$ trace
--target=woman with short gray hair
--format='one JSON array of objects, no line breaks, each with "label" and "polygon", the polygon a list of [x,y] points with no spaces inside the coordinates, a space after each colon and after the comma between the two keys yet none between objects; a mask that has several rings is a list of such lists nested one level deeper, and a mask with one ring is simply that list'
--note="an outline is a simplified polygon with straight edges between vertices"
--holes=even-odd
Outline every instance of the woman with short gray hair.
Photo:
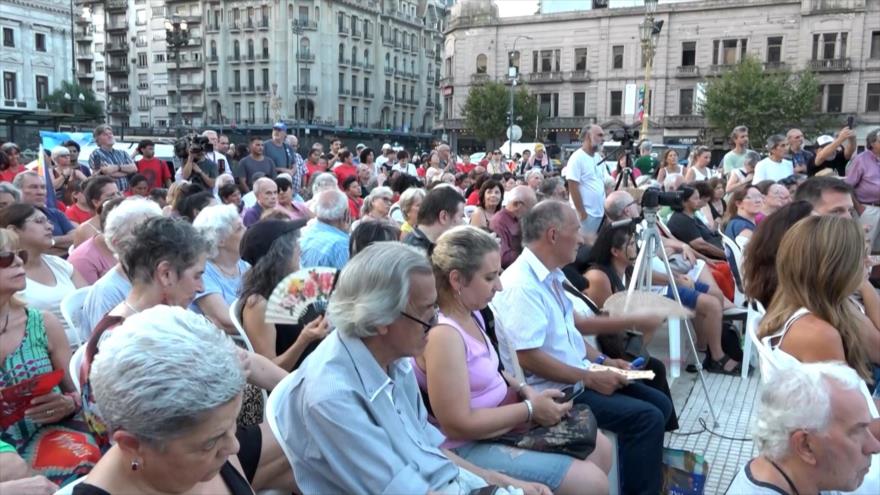
[{"label": "woman with short gray hair", "polygon": [[101,344],[104,351],[94,358],[91,377],[96,399],[101,407],[115,443],[74,492],[80,494],[118,494],[132,491],[158,493],[185,493],[195,489],[205,493],[253,494],[253,490],[243,474],[243,468],[235,454],[239,451],[235,423],[245,382],[245,373],[235,344],[206,319],[182,308],[159,305],[132,316]]},{"label": "woman with short gray hair", "polygon": [[16,187],[9,183],[4,182],[0,182],[0,210],[11,204],[19,202],[21,198],[21,193]]},{"label": "woman with short gray hair", "polygon": [[59,145],[53,148],[50,155],[53,166],[51,169],[52,173],[52,185],[58,198],[63,201],[65,205],[69,206],[74,203],[72,195],[74,188],[69,186],[73,184],[78,184],[88,179],[79,169],[77,164],[72,164],[70,158],[70,152],[68,148]]},{"label": "woman with short gray hair", "polygon": [[390,214],[391,218],[400,223],[401,240],[407,235],[412,232],[417,225],[418,212],[426,194],[425,190],[419,187],[410,187],[403,192],[400,196],[397,204],[393,206]]}]

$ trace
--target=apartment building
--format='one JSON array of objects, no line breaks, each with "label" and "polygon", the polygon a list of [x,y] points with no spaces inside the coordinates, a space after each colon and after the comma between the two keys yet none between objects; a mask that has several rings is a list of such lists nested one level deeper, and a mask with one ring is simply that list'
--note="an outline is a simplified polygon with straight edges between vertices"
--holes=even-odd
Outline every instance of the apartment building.
[{"label": "apartment building", "polygon": [[[816,109],[844,123],[847,115],[855,115],[860,138],[880,124],[880,0],[703,0],[679,3],[660,3],[655,18],[664,21],[654,61],[649,109],[650,137],[657,142],[690,144],[705,139],[706,119],[698,113],[705,82],[731,69],[747,54],[763,61],[765,70],[810,70],[818,77],[822,91]],[[443,78],[439,84],[444,100],[439,129],[453,141],[467,136],[461,112],[470,88],[489,80],[507,81],[508,65],[519,66],[520,82],[537,95],[542,115],[541,131],[547,139],[562,144],[577,140],[577,129],[588,123],[635,123],[637,119],[636,93],[644,80],[644,66],[638,28],[644,17],[643,7],[597,9],[512,18],[497,18],[488,0],[466,0],[453,8],[444,46]]]}]

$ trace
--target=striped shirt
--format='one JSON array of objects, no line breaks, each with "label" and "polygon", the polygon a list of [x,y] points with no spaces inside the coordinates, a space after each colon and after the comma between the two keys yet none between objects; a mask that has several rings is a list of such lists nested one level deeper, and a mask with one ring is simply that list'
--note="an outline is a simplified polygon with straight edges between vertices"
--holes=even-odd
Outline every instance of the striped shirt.
[{"label": "striped shirt", "polygon": [[[89,158],[89,165],[96,174],[100,173],[100,168],[107,164],[116,165],[125,165],[129,164],[134,165],[134,160],[125,151],[114,149],[106,150],[102,148],[98,147],[91,154]],[[114,177],[120,192],[127,191],[129,186],[129,175],[119,177]]]}]

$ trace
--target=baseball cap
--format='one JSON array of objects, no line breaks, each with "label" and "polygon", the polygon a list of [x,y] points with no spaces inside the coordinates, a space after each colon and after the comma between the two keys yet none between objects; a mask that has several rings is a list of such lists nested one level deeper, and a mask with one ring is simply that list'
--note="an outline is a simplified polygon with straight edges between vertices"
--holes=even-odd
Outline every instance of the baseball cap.
[{"label": "baseball cap", "polygon": [[240,245],[240,255],[243,260],[248,262],[253,266],[264,256],[267,254],[275,240],[284,235],[300,229],[307,224],[307,220],[302,219],[294,221],[272,220],[263,220],[253,225],[247,230],[242,238]]},{"label": "baseball cap", "polygon": [[360,150],[366,148],[366,147],[367,146],[362,143],[358,143],[355,148],[357,149],[355,150]]},{"label": "baseball cap", "polygon": [[273,129],[284,131],[286,132],[288,128],[287,129],[287,125],[283,122],[277,122],[273,125]]},{"label": "baseball cap", "polygon": [[820,135],[820,136],[816,138],[816,142],[817,146],[824,146],[829,144],[833,142],[834,140],[831,136],[827,135]]},{"label": "baseball cap", "polygon": [[384,151],[392,148],[392,146],[388,143],[384,143],[382,146],[382,151]]}]

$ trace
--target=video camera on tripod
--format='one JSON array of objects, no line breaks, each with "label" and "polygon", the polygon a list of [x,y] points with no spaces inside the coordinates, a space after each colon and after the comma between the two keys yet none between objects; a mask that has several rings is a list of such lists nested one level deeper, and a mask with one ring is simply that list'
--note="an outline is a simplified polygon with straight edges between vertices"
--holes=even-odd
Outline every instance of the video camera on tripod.
[{"label": "video camera on tripod", "polygon": [[648,218],[650,226],[654,224],[657,212],[661,206],[676,207],[681,207],[683,203],[683,195],[680,191],[666,192],[662,191],[658,188],[652,187],[647,189],[643,192],[640,204],[642,214],[637,217],[611,222],[611,228],[624,227],[630,225],[637,225]]},{"label": "video camera on tripod", "polygon": [[618,190],[622,187],[636,187],[636,182],[632,171],[633,163],[633,143],[639,139],[639,130],[631,126],[621,125],[618,127],[609,129],[610,134],[612,139],[620,143],[619,147],[611,155],[604,158],[603,162],[610,158],[614,159],[614,163],[619,167],[619,163],[621,156],[625,155],[626,159],[625,166],[618,170],[618,175],[614,190]]}]

